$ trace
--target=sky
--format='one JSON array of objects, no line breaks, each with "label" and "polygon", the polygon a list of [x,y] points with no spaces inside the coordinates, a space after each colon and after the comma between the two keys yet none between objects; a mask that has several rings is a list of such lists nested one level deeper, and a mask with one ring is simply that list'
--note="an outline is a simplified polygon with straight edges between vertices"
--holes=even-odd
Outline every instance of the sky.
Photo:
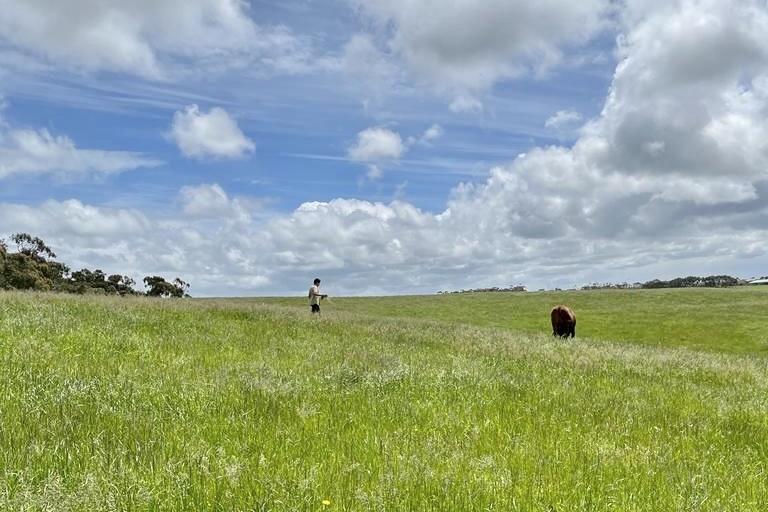
[{"label": "sky", "polygon": [[239,0],[0,0],[0,235],[13,251],[10,235],[22,232],[41,238],[72,271],[84,268],[132,277],[141,290],[144,275],[187,281],[192,297],[304,295],[316,276],[330,296],[394,295],[522,285],[532,290],[725,274],[746,279],[768,275],[768,4],[759,0]]}]

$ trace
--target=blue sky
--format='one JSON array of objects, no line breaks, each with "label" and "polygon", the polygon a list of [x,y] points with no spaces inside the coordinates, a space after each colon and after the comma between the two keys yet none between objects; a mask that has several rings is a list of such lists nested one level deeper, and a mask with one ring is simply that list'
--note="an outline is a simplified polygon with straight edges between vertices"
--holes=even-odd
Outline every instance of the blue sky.
[{"label": "blue sky", "polygon": [[189,281],[192,296],[302,295],[316,275],[328,293],[339,295],[402,294],[522,284],[531,290],[693,275],[729,274],[745,278],[765,275],[768,220],[768,8],[763,1],[680,0],[582,1],[461,0],[454,2],[398,0],[280,1],[192,0],[118,1],[0,0],[0,238],[22,231],[41,237],[71,269],[89,268],[141,278],[155,274]]}]

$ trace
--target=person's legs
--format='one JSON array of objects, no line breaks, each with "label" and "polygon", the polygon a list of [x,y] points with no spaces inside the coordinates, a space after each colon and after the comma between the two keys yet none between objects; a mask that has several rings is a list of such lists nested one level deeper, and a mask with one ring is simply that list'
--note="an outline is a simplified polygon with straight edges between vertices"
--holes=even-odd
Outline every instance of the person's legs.
[{"label": "person's legs", "polygon": [[315,313],[320,313],[320,308],[319,304],[312,304],[311,308],[311,312],[314,314]]}]

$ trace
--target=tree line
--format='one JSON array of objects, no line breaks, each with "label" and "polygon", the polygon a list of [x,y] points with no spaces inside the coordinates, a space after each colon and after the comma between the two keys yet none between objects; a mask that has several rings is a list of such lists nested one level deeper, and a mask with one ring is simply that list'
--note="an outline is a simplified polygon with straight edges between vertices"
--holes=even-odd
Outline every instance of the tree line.
[{"label": "tree line", "polygon": [[143,282],[147,289],[144,293],[133,288],[136,282],[128,276],[116,274],[107,275],[101,270],[90,270],[86,268],[72,272],[68,266],[55,260],[56,255],[42,240],[27,233],[16,233],[10,237],[10,241],[16,248],[16,253],[9,250],[9,243],[0,238],[0,289],[11,290],[24,290],[51,291],[82,294],[91,293],[126,295],[142,295],[158,297],[189,297],[187,291],[190,285],[179,278],[169,281],[160,276],[145,276]]},{"label": "tree line", "polygon": [[[624,282],[620,283],[592,283],[581,287],[581,290],[624,289],[644,289],[667,288],[706,287],[720,288],[721,287],[730,287],[748,284],[748,281],[727,275],[715,275],[703,277],[695,276],[680,277],[669,280],[663,280],[655,279],[642,283],[641,282],[631,283]],[[437,291],[438,294],[489,292],[526,292],[526,287],[522,285],[517,285],[504,288],[495,287],[489,288],[478,288],[466,290],[454,291]],[[556,287],[555,291],[562,291]]]},{"label": "tree line", "polygon": [[715,288],[739,286],[749,283],[748,281],[727,275],[713,275],[704,277],[695,276],[679,277],[669,280],[664,280],[654,279],[646,282],[626,283],[594,283],[580,287],[583,290],[608,289],[647,289],[670,288],[707,287]]},{"label": "tree line", "polygon": [[481,288],[475,288],[467,290],[463,289],[459,291],[438,291],[437,294],[447,294],[470,293],[497,292],[526,292],[526,287],[522,285],[515,285],[504,288],[497,287]]},{"label": "tree line", "polygon": [[746,283],[746,281],[727,275],[715,275],[711,276],[702,277],[694,276],[680,277],[667,281],[657,279],[643,283],[642,288],[670,288],[693,287],[712,287],[716,288],[738,286]]}]

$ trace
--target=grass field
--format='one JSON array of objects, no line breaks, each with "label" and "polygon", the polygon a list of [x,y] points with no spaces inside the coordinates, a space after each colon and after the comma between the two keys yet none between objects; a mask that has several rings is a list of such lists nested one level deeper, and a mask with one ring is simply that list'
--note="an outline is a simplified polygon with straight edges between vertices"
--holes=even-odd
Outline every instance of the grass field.
[{"label": "grass field", "polygon": [[[574,308],[577,314],[577,336],[659,347],[687,347],[698,350],[751,355],[768,355],[768,286],[720,289],[685,289],[611,290],[511,293],[474,293],[403,297],[332,298],[323,304],[325,311],[364,313],[372,316],[409,319],[418,318],[485,327],[497,327],[532,334],[552,333],[548,313],[554,305],[565,304]],[[306,309],[306,298],[271,298],[259,301]]]},{"label": "grass field", "polygon": [[[592,291],[370,298],[330,298],[321,318],[310,316],[305,299],[157,300],[0,293],[0,479],[0,510],[44,511],[381,511],[388,510],[499,511],[765,511],[768,503],[768,360],[766,350],[768,288],[725,290]],[[549,335],[548,308],[558,302],[573,305],[579,318],[576,341],[554,339]]]}]

